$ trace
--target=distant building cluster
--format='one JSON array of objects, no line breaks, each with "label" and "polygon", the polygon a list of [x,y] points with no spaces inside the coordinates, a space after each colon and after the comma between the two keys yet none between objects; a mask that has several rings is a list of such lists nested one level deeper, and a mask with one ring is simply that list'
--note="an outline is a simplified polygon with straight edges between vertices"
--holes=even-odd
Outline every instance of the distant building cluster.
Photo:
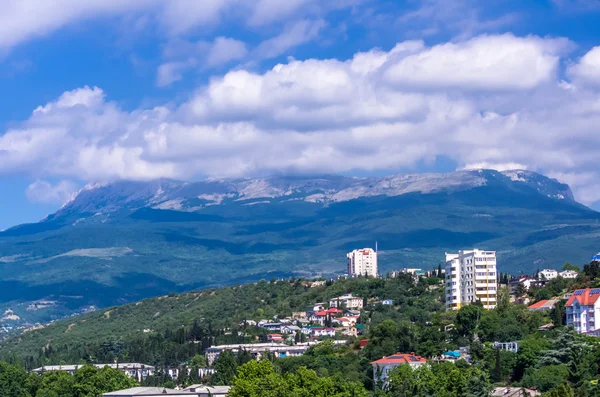
[{"label": "distant building cluster", "polygon": [[492,309],[496,307],[498,285],[497,280],[496,251],[484,251],[476,249],[460,251],[456,254],[446,252],[445,277],[446,299],[446,310],[457,310],[464,306],[480,301],[485,309]]}]

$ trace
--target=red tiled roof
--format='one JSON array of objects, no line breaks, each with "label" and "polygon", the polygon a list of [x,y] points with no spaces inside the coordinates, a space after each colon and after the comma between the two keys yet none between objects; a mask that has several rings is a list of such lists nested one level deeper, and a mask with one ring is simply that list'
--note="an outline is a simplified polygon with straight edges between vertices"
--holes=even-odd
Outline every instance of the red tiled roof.
[{"label": "red tiled roof", "polygon": [[364,348],[368,343],[368,339],[363,339],[365,340],[361,340],[360,343],[360,348]]},{"label": "red tiled roof", "polygon": [[330,308],[325,311],[328,313],[342,313],[342,310],[341,310],[337,308]]},{"label": "red tiled roof", "polygon": [[545,304],[549,302],[549,300],[542,300],[532,305],[528,306],[528,309],[538,309],[542,308]]},{"label": "red tiled roof", "polygon": [[571,296],[565,305],[566,306],[572,306],[576,299],[581,305],[594,305],[596,301],[600,298],[600,289],[597,288],[593,289],[587,288],[580,290],[576,290]]},{"label": "red tiled roof", "polygon": [[409,364],[414,363],[425,363],[426,359],[422,357],[413,354],[397,353],[391,356],[385,357],[370,363],[373,365],[404,364],[407,363]]},{"label": "red tiled roof", "polygon": [[327,316],[328,313],[325,311],[317,311],[319,312],[315,312],[314,315],[321,317]]}]

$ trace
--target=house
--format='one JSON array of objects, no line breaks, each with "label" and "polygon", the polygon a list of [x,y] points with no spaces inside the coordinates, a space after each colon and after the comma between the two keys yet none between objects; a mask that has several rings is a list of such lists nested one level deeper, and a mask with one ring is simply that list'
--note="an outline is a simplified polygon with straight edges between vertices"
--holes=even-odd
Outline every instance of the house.
[{"label": "house", "polygon": [[300,327],[292,325],[287,325],[282,327],[281,332],[285,334],[297,334],[295,333],[301,330],[301,328]]},{"label": "house", "polygon": [[360,340],[359,346],[361,350],[362,349],[366,347],[368,343],[368,339],[362,339],[364,340]]},{"label": "house", "polygon": [[542,280],[550,280],[558,277],[558,273],[556,270],[550,269],[544,269],[538,273],[538,278]]},{"label": "house", "polygon": [[267,341],[270,342],[282,342],[284,341],[284,337],[280,334],[271,334],[267,335]]},{"label": "house", "polygon": [[323,326],[328,315],[327,311],[322,310],[324,311],[319,311],[312,314],[309,318],[310,322],[317,323]]},{"label": "house", "polygon": [[426,359],[422,357],[414,355],[414,353],[409,354],[401,353],[397,353],[391,356],[385,357],[370,363],[373,367],[374,380],[375,382],[379,381],[386,382],[389,376],[389,372],[400,365],[409,365],[414,368],[419,367],[427,363]]},{"label": "house", "polygon": [[544,286],[546,282],[545,280],[537,280],[528,276],[524,276],[517,279],[510,281],[509,286],[511,296],[514,296],[517,286],[521,283],[527,291],[533,286],[540,287]]},{"label": "house", "polygon": [[238,325],[243,326],[245,325],[250,326],[256,326],[257,324],[257,322],[253,320],[244,320]]},{"label": "house", "polygon": [[259,327],[261,327],[270,331],[275,331],[280,332],[282,324],[280,323],[262,323],[262,325],[259,321]]},{"label": "house", "polygon": [[578,272],[571,270],[566,270],[559,273],[559,275],[560,277],[568,279],[573,279],[577,278],[578,274]]},{"label": "house", "polygon": [[302,319],[307,317],[307,313],[305,311],[303,312],[292,312],[292,319],[298,320],[296,319]]},{"label": "house", "polygon": [[336,323],[343,327],[349,327],[356,324],[357,320],[357,317],[341,317],[332,320],[332,323]]},{"label": "house", "polygon": [[386,299],[382,301],[382,305],[393,305],[393,300],[389,299]]},{"label": "house", "polygon": [[306,307],[305,311],[307,315],[309,315],[315,312],[325,310],[325,308],[324,303],[315,303],[314,305],[310,305]]},{"label": "house", "polygon": [[332,316],[333,317],[343,314],[343,311],[335,307],[332,307],[328,309],[327,308],[326,313]]},{"label": "house", "polygon": [[540,311],[545,312],[551,310],[555,305],[557,301],[556,299],[552,299],[550,300],[542,300],[536,303],[529,306],[528,305],[528,310],[531,311]]},{"label": "house", "polygon": [[315,327],[310,327],[309,330],[309,335],[314,338],[317,338],[325,336],[330,337],[334,337],[335,335],[335,328]]},{"label": "house", "polygon": [[600,334],[600,288],[591,288],[577,290],[573,293],[565,305],[567,319],[566,321],[568,326],[572,326],[578,333],[594,335],[596,333]]},{"label": "house", "polygon": [[102,395],[105,397],[161,397],[166,395],[175,396],[206,397],[210,396],[217,397],[226,396],[229,392],[231,386],[215,386],[193,385],[185,389],[181,390],[170,389],[162,387],[137,387],[106,393]]},{"label": "house", "polygon": [[494,342],[493,347],[499,350],[509,351],[512,352],[517,353],[519,348],[519,343],[517,342]]},{"label": "house", "polygon": [[330,307],[334,307],[336,308],[340,305],[344,305],[348,309],[363,309],[363,298],[359,297],[355,297],[350,294],[346,294],[341,296],[331,299],[329,303]]}]

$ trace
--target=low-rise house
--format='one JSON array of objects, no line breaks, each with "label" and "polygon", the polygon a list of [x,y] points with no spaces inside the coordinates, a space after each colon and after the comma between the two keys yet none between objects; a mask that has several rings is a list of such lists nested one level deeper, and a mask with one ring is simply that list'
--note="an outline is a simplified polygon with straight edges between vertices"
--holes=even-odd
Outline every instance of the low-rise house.
[{"label": "low-rise house", "polygon": [[267,341],[270,342],[282,342],[284,341],[284,337],[280,334],[271,334],[267,335]]},{"label": "low-rise house", "polygon": [[493,346],[497,349],[502,350],[508,351],[512,352],[517,353],[519,348],[519,343],[517,342],[494,342]]},{"label": "low-rise house", "polygon": [[329,303],[330,307],[336,307],[343,305],[348,309],[363,309],[363,298],[359,297],[355,297],[350,294],[346,294],[341,296],[331,299]]},{"label": "low-rise house", "polygon": [[325,310],[325,306],[324,303],[316,303],[313,305],[307,306],[305,311],[307,315],[309,315],[315,312]]},{"label": "low-rise house", "polygon": [[400,365],[409,365],[414,368],[426,365],[427,362],[425,358],[418,356],[413,353],[409,354],[401,353],[397,353],[391,356],[385,357],[378,360],[371,362],[373,369],[374,381],[376,382],[380,381],[386,383],[389,377],[389,374],[392,370]]},{"label": "low-rise house", "polygon": [[323,327],[314,327],[310,328],[311,332],[310,331],[310,336],[314,338],[317,338],[325,336],[328,337],[334,337],[336,332],[335,328]]},{"label": "low-rise house", "polygon": [[550,311],[556,304],[557,300],[556,299],[552,299],[550,300],[542,300],[536,303],[529,306],[528,305],[528,310],[531,311],[543,311],[541,312]]},{"label": "low-rise house", "polygon": [[295,333],[301,330],[301,328],[300,327],[292,325],[287,325],[282,327],[281,332],[285,334],[297,334]]},{"label": "low-rise house", "polygon": [[275,331],[280,332],[282,324],[280,323],[264,323],[260,324],[259,322],[259,327],[263,328],[270,331]]},{"label": "low-rise house", "polygon": [[578,272],[571,270],[566,270],[559,273],[559,276],[566,279],[573,279],[577,278],[578,274]]},{"label": "low-rise house", "polygon": [[302,319],[307,317],[307,315],[306,311],[302,312],[292,312],[292,319],[299,320],[297,319]]},{"label": "low-rise house", "polygon": [[309,318],[310,322],[317,323],[323,326],[325,323],[326,318],[328,317],[328,313],[327,312],[323,310],[324,311],[319,311],[312,314]]},{"label": "low-rise house", "polygon": [[544,280],[550,280],[558,277],[558,273],[556,270],[550,269],[543,269],[542,271],[538,272],[538,278]]},{"label": "low-rise house", "polygon": [[566,311],[566,321],[568,326],[572,326],[578,333],[595,335],[596,333],[600,334],[600,288],[591,288],[577,290],[573,293],[565,305]]}]

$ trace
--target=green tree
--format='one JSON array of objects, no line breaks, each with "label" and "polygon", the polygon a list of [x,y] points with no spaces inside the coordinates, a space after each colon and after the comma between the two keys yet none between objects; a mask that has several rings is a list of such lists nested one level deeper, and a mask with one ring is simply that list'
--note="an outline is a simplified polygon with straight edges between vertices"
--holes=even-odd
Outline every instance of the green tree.
[{"label": "green tree", "polygon": [[15,366],[0,361],[0,396],[23,397],[30,397],[31,395],[26,387],[28,375],[24,370]]},{"label": "green tree", "polygon": [[483,308],[477,305],[468,305],[460,308],[457,314],[456,319],[457,332],[462,336],[472,339],[476,331],[481,315],[483,311]]},{"label": "green tree", "polygon": [[215,368],[216,372],[214,375],[212,380],[214,385],[231,385],[235,376],[237,368],[237,364],[236,360],[232,351],[228,350],[223,350],[219,355],[215,363]]}]

